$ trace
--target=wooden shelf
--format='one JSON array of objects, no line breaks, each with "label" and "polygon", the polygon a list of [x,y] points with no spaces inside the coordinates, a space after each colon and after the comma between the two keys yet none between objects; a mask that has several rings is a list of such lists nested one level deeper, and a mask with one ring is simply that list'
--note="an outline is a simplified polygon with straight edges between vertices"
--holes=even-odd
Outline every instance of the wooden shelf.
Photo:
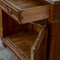
[{"label": "wooden shelf", "polygon": [[[28,29],[24,31],[24,30],[21,31],[17,33],[7,36],[3,38],[2,39],[5,44],[17,55],[21,60],[21,58],[24,59],[29,59],[27,60],[32,59],[34,60],[35,57],[32,57],[35,55],[34,51],[35,50],[37,51],[35,51],[36,53],[39,48],[40,46],[41,48],[41,44],[43,44],[44,47],[46,42],[42,43],[43,40],[45,38],[46,39],[45,35],[46,36],[47,36],[46,32],[48,31],[45,31],[45,27],[43,27],[44,25],[43,26],[38,23],[31,23],[27,25],[29,26],[27,27]],[[42,50],[46,52],[46,49]],[[24,27],[24,26],[23,25],[23,27]],[[37,47],[38,47],[38,48],[37,49]]]}]

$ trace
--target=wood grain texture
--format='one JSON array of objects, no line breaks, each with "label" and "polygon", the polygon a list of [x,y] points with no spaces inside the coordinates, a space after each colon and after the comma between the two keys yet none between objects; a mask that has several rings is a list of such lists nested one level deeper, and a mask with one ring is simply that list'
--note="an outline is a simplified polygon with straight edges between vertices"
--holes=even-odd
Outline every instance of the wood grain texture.
[{"label": "wood grain texture", "polygon": [[[7,38],[3,40],[6,42],[8,42],[4,40],[6,40],[10,41],[18,47],[15,48],[19,48],[18,49],[23,51],[25,54],[26,55],[30,58],[31,53],[30,49],[31,51],[31,47],[37,37],[38,33],[31,30],[31,31],[22,32],[18,33],[15,34],[10,36],[11,37],[7,37]],[[14,45],[13,44],[13,46],[14,46]]]},{"label": "wood grain texture", "polygon": [[[41,4],[36,1],[32,0],[16,0],[18,1],[14,0],[6,0],[4,1],[12,5],[13,6],[18,8],[19,9],[29,8],[39,6]],[[3,1],[5,0],[1,0]],[[42,3],[41,5],[43,5]]]},{"label": "wood grain texture", "polygon": [[23,12],[21,14],[22,18],[23,16],[22,23],[27,23],[40,20],[47,19],[48,17],[48,6],[46,5],[44,6],[39,6],[30,8],[23,10]]},{"label": "wood grain texture", "polygon": [[2,18],[2,10],[0,8],[0,37],[3,37],[3,29]]},{"label": "wood grain texture", "polygon": [[[42,30],[40,35],[40,32],[36,40],[35,41],[35,45],[33,45],[32,51],[34,51],[34,59],[32,60],[46,60],[47,47],[47,39],[48,33],[47,29],[42,28],[44,29]],[[37,43],[37,44],[36,45],[36,43]]]},{"label": "wood grain texture", "polygon": [[[19,59],[22,59],[25,60],[26,58],[27,60],[31,59],[31,55],[33,52],[31,52],[31,49],[34,49],[32,47],[36,39],[36,41],[41,41],[39,44],[36,42],[36,44],[38,44],[38,46],[35,46],[38,47],[38,49],[40,53],[40,50],[39,50],[40,48],[39,48],[39,45],[41,48],[40,43],[42,44],[42,47],[44,52],[41,53],[42,55],[45,55],[39,58],[38,58],[38,55],[37,55],[38,60],[41,59],[47,55],[45,53],[46,53],[46,49],[45,48],[46,48],[45,42],[46,42],[47,39],[45,40],[45,37],[46,37],[45,27],[41,26],[41,29],[40,26],[35,23],[32,23],[32,27],[29,28],[29,27],[27,27],[28,28],[26,31],[22,31],[20,30],[20,32],[13,34],[9,36],[6,36],[6,37],[2,38],[3,41],[19,57]],[[36,27],[35,24],[37,25],[37,27],[39,27],[40,29],[39,28],[40,32],[37,31],[38,29],[36,29],[34,27]],[[28,26],[30,26],[30,24],[28,24]],[[44,43],[42,42],[43,39]],[[32,56],[33,58],[35,58],[35,57],[33,57],[33,55]],[[21,28],[23,27],[24,28],[24,26],[21,27]],[[39,35],[39,38],[38,38],[38,35]],[[43,33],[42,30],[44,31]],[[43,37],[41,35],[43,35]],[[40,37],[42,38],[40,39]],[[34,59],[32,59],[32,60],[34,60]],[[36,52],[38,52],[36,51]],[[39,55],[40,56],[40,54]],[[26,25],[27,26],[27,25]],[[43,28],[42,27],[43,27]],[[43,29],[44,28],[44,29]],[[35,30],[35,31],[34,31]],[[45,34],[44,33],[45,33]],[[40,34],[40,35],[39,35]],[[38,38],[38,39],[37,39]],[[38,39],[39,39],[39,40]],[[41,42],[42,42],[42,43]],[[44,46],[45,46],[45,47]],[[43,47],[44,47],[44,48]],[[42,49],[41,49],[42,50]],[[36,59],[37,60],[37,59]],[[43,60],[44,60],[44,59]]]},{"label": "wood grain texture", "polygon": [[59,11],[60,7],[60,1],[56,1],[56,2],[53,3],[55,4],[49,4],[49,21],[53,21],[60,20],[60,9]]},{"label": "wood grain texture", "polygon": [[49,60],[60,60],[60,21],[55,20],[57,21],[53,22],[51,22],[51,38],[50,47],[50,51],[49,54],[50,52]]},{"label": "wood grain texture", "polygon": [[49,56],[49,60],[60,60],[60,52],[59,54],[60,48],[59,44],[60,40],[60,26],[59,28],[60,24],[60,1],[54,1],[54,4],[50,4],[49,7],[49,23],[51,23],[50,26],[50,34],[51,34],[49,38],[52,38],[50,39],[52,40],[48,39],[50,40],[49,44],[50,42],[49,54],[50,52]]},{"label": "wood grain texture", "polygon": [[48,18],[48,5],[40,4],[37,2],[30,0],[16,0],[18,1],[14,0],[10,1],[11,0],[1,0],[0,6],[7,14],[13,18],[19,23],[21,24],[22,23],[30,23],[31,22],[40,20]]}]

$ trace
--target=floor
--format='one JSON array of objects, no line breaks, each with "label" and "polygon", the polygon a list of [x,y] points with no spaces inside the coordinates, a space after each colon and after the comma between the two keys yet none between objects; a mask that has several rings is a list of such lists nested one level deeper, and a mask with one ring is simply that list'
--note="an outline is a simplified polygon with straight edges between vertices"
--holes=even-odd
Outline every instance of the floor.
[{"label": "floor", "polygon": [[0,39],[0,60],[17,60],[17,58],[11,50],[10,52],[10,49],[4,47],[2,44],[1,37]]}]

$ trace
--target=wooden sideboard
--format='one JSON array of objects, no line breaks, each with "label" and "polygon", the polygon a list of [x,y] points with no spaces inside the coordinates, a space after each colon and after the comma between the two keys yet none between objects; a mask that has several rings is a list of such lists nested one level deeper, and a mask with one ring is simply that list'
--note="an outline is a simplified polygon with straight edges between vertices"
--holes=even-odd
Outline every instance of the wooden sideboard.
[{"label": "wooden sideboard", "polygon": [[[2,41],[16,54],[19,58],[19,59],[23,60],[27,60],[25,59],[30,60],[28,59],[34,60],[38,60],[36,59],[41,60],[46,60],[46,56],[47,58],[47,60],[60,60],[60,45],[59,47],[60,43],[59,45],[60,40],[59,42],[60,38],[60,1],[53,2],[53,4],[49,3],[47,3],[49,5],[46,5],[46,2],[45,4],[42,4],[40,0],[39,4],[38,2],[36,3],[35,1],[37,0],[33,1],[35,3],[32,3],[31,4],[32,0],[28,0],[28,1],[27,3],[27,0],[20,1],[21,0],[16,1],[18,2],[16,4],[15,0],[12,0],[12,2],[8,0],[1,0],[1,2],[2,2],[0,8],[1,6],[2,11],[2,15],[3,19],[2,17],[3,29],[3,36]],[[34,36],[36,36],[32,44],[32,41],[29,42],[28,39],[32,38],[34,38]],[[20,4],[19,6],[18,1],[23,2],[23,3],[19,9]],[[27,36],[28,36],[31,34],[29,33],[28,35],[28,33],[30,30],[32,35],[28,38]],[[24,38],[23,40],[22,37],[27,38],[26,42]],[[45,23],[47,17],[48,19],[47,23],[46,21]],[[22,40],[24,41],[20,41],[20,36]],[[22,6],[23,6],[22,10],[20,10]],[[27,35],[26,37],[26,34],[24,37],[25,32]],[[35,31],[35,34],[33,32],[31,31]],[[30,51],[33,49],[33,52]],[[20,52],[23,51],[24,51],[24,53]],[[4,4],[3,6],[2,4],[3,2]],[[31,47],[30,49],[29,51],[29,47]],[[37,31],[38,34],[36,34]],[[24,48],[27,47],[27,49]],[[46,53],[47,50],[47,55]],[[47,1],[43,1],[45,2]],[[25,46],[24,44],[25,42]],[[29,5],[28,3],[29,2]],[[12,4],[13,3],[15,4]],[[30,8],[27,8],[28,7]],[[22,33],[19,33],[20,32]],[[33,34],[33,37],[32,36]],[[36,43],[37,42],[39,43]]]},{"label": "wooden sideboard", "polygon": [[47,13],[48,9],[48,5],[41,4],[32,0],[22,0],[24,1],[20,0],[15,1],[17,0],[1,0],[0,2],[0,6],[2,10],[2,17],[3,31],[3,35],[2,40],[5,46],[6,45],[8,47],[15,53],[19,60],[46,60],[47,42],[48,32],[47,25],[48,11]]}]

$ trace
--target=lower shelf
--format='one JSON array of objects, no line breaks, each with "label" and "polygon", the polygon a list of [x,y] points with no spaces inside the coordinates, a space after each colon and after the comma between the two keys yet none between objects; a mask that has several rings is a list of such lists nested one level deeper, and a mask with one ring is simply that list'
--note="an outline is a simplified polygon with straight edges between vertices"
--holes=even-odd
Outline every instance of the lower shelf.
[{"label": "lower shelf", "polygon": [[[34,60],[35,57],[35,55],[37,56],[40,53],[40,51],[45,51],[46,52],[46,50],[45,49],[46,47],[45,47],[45,42],[46,42],[46,36],[47,36],[47,33],[46,33],[47,31],[45,30],[46,27],[45,27],[44,26],[42,27],[42,26],[40,26],[40,24],[35,24],[34,22],[33,24],[29,24],[28,26],[30,27],[27,27],[27,31],[21,31],[17,33],[2,38],[2,40],[21,60]],[[44,50],[41,50],[44,49]],[[38,54],[35,53],[38,53]],[[43,45],[41,46],[41,45]],[[40,47],[42,47],[40,48]],[[37,27],[38,27],[38,28]],[[36,28],[37,28],[37,29]],[[40,32],[39,32],[40,31]],[[43,42],[42,42],[43,41]],[[45,48],[44,48],[45,47]],[[40,49],[40,50],[39,49]],[[37,51],[38,51],[38,52]],[[44,54],[43,54],[44,55]]]}]

